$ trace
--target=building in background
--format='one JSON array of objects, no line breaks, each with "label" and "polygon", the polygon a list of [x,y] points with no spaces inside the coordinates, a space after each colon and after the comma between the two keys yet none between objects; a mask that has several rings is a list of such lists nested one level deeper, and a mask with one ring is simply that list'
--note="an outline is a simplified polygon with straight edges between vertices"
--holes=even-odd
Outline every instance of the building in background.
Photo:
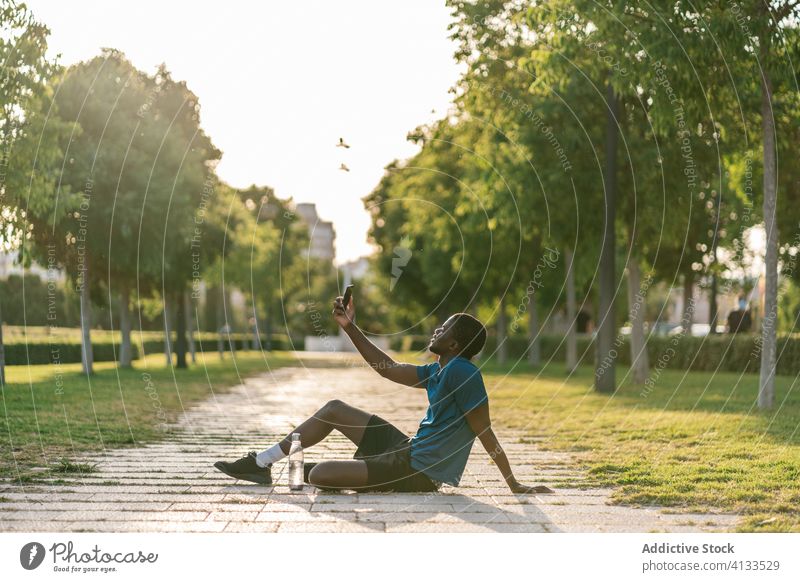
[{"label": "building in background", "polygon": [[341,264],[339,268],[342,272],[345,285],[350,284],[351,282],[363,279],[367,274],[369,267],[369,262],[368,257],[359,257],[358,259],[352,260]]},{"label": "building in background", "polygon": [[294,211],[299,215],[308,228],[310,241],[308,252],[309,256],[326,260],[333,261],[335,257],[335,230],[332,222],[320,220],[315,204],[311,203],[297,203]]}]

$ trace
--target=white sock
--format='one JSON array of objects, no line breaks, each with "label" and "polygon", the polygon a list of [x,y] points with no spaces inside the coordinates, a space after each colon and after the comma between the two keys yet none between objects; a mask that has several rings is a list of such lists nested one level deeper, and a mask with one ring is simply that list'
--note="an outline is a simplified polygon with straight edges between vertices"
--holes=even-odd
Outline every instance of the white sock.
[{"label": "white sock", "polygon": [[288,456],[281,449],[279,443],[270,448],[258,453],[256,457],[256,462],[258,466],[265,467],[278,461]]}]

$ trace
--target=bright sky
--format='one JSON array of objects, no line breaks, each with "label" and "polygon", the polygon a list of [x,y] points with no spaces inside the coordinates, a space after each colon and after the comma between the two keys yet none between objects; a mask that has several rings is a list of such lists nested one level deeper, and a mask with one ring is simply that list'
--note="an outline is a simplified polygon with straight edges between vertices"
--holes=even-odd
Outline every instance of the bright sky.
[{"label": "bright sky", "polygon": [[[370,222],[361,200],[378,182],[388,162],[415,154],[416,148],[404,139],[409,131],[444,114],[450,102],[449,87],[458,79],[458,68],[452,58],[455,46],[448,38],[449,13],[442,0],[266,2],[261,1],[191,2],[142,0],[118,2],[91,0],[26,0],[36,17],[50,28],[50,55],[62,54],[60,62],[66,65],[95,56],[103,46],[122,50],[135,66],[149,73],[164,61],[175,78],[185,80],[201,101],[201,124],[224,154],[218,169],[221,178],[237,188],[255,184],[272,186],[280,197],[316,203],[322,220],[333,220],[337,233],[337,264],[371,252],[365,236]],[[334,147],[341,136],[352,146],[349,150]],[[342,162],[352,170],[348,173],[338,169]]]}]

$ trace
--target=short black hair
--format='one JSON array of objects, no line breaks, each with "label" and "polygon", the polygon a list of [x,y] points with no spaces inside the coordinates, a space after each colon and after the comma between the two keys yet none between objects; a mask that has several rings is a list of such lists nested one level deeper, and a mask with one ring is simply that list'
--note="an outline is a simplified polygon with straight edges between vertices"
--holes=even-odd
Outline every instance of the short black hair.
[{"label": "short black hair", "polygon": [[452,325],[452,331],[453,337],[459,345],[460,351],[459,355],[464,357],[470,359],[482,350],[485,344],[487,335],[486,329],[480,321],[468,313],[458,313],[453,316],[455,319]]}]

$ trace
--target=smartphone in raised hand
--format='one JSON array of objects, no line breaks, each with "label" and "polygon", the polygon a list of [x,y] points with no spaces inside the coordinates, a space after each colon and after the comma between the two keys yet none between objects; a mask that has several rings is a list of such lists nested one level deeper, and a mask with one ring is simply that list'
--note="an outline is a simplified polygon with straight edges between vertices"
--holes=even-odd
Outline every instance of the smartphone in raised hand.
[{"label": "smartphone in raised hand", "polygon": [[346,287],[342,303],[343,308],[346,312],[347,308],[352,296],[352,292],[354,285],[352,284]]}]

